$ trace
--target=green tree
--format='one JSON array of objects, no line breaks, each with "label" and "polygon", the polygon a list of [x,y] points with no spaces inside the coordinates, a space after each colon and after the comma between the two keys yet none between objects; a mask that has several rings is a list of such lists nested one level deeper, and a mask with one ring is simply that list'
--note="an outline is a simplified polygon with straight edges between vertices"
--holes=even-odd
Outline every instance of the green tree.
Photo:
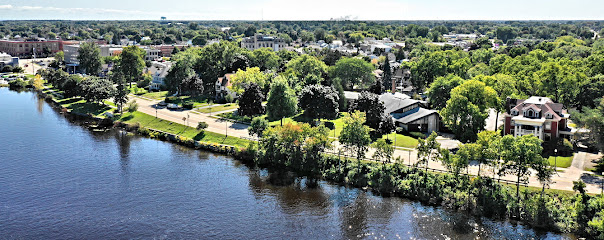
[{"label": "green tree", "polygon": [[352,106],[349,107],[353,110],[357,110],[366,113],[366,123],[364,123],[375,130],[378,130],[383,119],[383,115],[385,114],[385,107],[383,102],[379,100],[379,96],[373,93],[370,93],[364,90],[359,96],[359,98],[353,102]]},{"label": "green tree", "polygon": [[137,100],[133,100],[129,102],[127,107],[127,111],[131,113],[133,113],[137,111],[139,106],[137,102],[135,101]]},{"label": "green tree", "polygon": [[181,88],[184,85],[182,84],[184,80],[193,78],[196,75],[192,67],[192,62],[182,59],[178,59],[173,65],[166,76],[164,85],[168,88],[168,91],[172,93],[178,92],[176,93],[181,94],[183,92]]},{"label": "green tree", "polygon": [[244,70],[238,70],[231,78],[231,89],[239,94],[243,93],[244,90],[249,84],[254,83],[263,88],[269,83],[269,74],[263,72],[257,67],[251,67],[253,68],[248,68]]},{"label": "green tree", "polygon": [[274,70],[278,68],[279,66],[280,61],[279,56],[277,56],[275,52],[270,48],[261,48],[253,51],[253,57],[254,61],[253,62],[254,66],[255,66],[259,67],[261,71],[270,70]]},{"label": "green tree", "polygon": [[463,142],[475,141],[477,137],[477,133],[485,128],[485,121],[488,116],[488,108],[495,107],[499,100],[495,91],[490,87],[479,81],[474,80],[470,80],[465,82],[451,91],[451,98],[448,100],[445,108],[440,111],[444,121],[455,134],[457,138]]},{"label": "green tree", "polygon": [[145,66],[144,58],[145,54],[145,51],[137,46],[129,46],[124,48],[120,56],[119,65],[118,70],[121,71],[124,77],[128,82],[131,88],[132,82],[135,82],[141,77],[143,69]]},{"label": "green tree", "polygon": [[[578,127],[590,129],[588,133],[585,133],[590,140],[600,149],[600,151],[604,152],[604,98],[600,100],[599,105],[595,108],[591,108],[587,107],[582,110],[582,112],[575,111],[571,113],[571,118]],[[603,163],[604,159],[601,159],[598,165],[599,168],[602,168]]]},{"label": "green tree", "polygon": [[451,90],[460,85],[465,81],[461,78],[452,74],[450,74],[444,77],[440,77],[436,78],[434,82],[430,86],[428,90],[428,94],[430,103],[433,108],[439,110],[443,109],[446,105],[446,102],[450,99],[451,95]]},{"label": "green tree", "polygon": [[258,115],[263,113],[264,111],[262,104],[264,97],[260,88],[257,84],[252,82],[253,83],[249,83],[245,90],[241,95],[239,99],[239,103],[238,114],[241,116],[253,116]]},{"label": "green tree", "polygon": [[97,76],[100,72],[102,68],[102,64],[99,45],[90,42],[86,42],[81,44],[78,50],[78,60],[80,64],[81,68],[83,68],[88,75]]},{"label": "green tree", "polygon": [[385,139],[379,139],[374,143],[373,142],[372,146],[375,150],[375,151],[372,157],[375,159],[384,160],[382,161],[390,162],[392,158],[393,152],[394,154],[394,146],[391,144],[387,143]]},{"label": "green tree", "polygon": [[314,85],[308,85],[302,89],[302,90],[299,94],[299,107],[304,110],[304,114],[309,117],[313,119],[320,119],[324,118],[328,119],[332,119],[338,116],[339,110],[339,97],[337,93],[333,87],[328,87],[316,84]]},{"label": "green tree", "polygon": [[268,122],[265,118],[261,117],[254,117],[252,120],[252,121],[249,128],[248,127],[248,132],[252,135],[254,135],[258,137],[262,137],[264,131],[269,127],[269,123]]},{"label": "green tree", "polygon": [[543,150],[541,145],[542,141],[533,135],[526,135],[518,137],[514,137],[510,135],[507,135],[501,138],[501,157],[504,162],[503,172],[515,175],[517,177],[516,190],[516,198],[519,202],[519,188],[521,183],[526,183],[531,173],[530,170],[532,168],[539,171],[543,171],[545,169],[542,165],[546,163],[541,155]]},{"label": "green tree", "polygon": [[283,77],[279,76],[275,78],[271,86],[266,107],[268,117],[273,120],[280,119],[281,121],[281,125],[283,125],[283,118],[292,116],[296,114],[297,110],[297,100],[296,96],[294,92],[289,86],[286,80]]},{"label": "green tree", "polygon": [[193,38],[192,39],[192,44],[198,46],[204,46],[207,42],[207,37],[204,35],[198,35]]},{"label": "green tree", "polygon": [[115,93],[113,97],[114,101],[118,108],[118,112],[122,112],[123,105],[127,103],[128,99],[128,90],[126,89],[125,80],[123,74],[119,71],[114,71],[109,76],[112,82],[116,84],[116,89]]},{"label": "green tree", "polygon": [[303,55],[293,59],[286,64],[286,73],[294,76],[298,78],[301,82],[303,86],[310,84],[319,84],[321,80],[327,73],[327,67],[325,63],[315,57],[308,55]]},{"label": "green tree", "polygon": [[79,88],[80,94],[83,98],[89,102],[97,102],[101,103],[104,100],[109,98],[113,95],[115,91],[115,87],[113,86],[112,82],[107,79],[103,78],[93,77],[88,77],[79,83]]},{"label": "green tree", "polygon": [[418,144],[416,148],[417,150],[417,159],[416,166],[423,165],[427,171],[428,165],[430,160],[438,159],[440,156],[440,144],[436,140],[437,136],[436,132],[432,132],[428,138],[424,139],[418,139]]},{"label": "green tree", "polygon": [[371,85],[376,80],[373,74],[374,66],[360,58],[342,58],[336,62],[335,66],[330,69],[330,75],[332,78],[336,78],[340,79],[343,87],[347,89],[353,89],[356,84],[362,87],[367,87]]},{"label": "green tree", "polygon": [[348,116],[343,119],[344,123],[344,126],[339,137],[339,142],[341,143],[354,152],[357,157],[357,160],[360,161],[364,157],[371,140],[369,133],[370,130],[367,126],[363,125],[365,121],[365,114],[359,111],[355,111]]},{"label": "green tree", "polygon": [[500,131],[482,131],[477,134],[477,139],[476,144],[480,146],[480,158],[477,160],[479,164],[478,175],[480,177],[481,169],[482,165],[491,163],[493,161],[497,161],[499,157],[498,145],[501,139]]}]

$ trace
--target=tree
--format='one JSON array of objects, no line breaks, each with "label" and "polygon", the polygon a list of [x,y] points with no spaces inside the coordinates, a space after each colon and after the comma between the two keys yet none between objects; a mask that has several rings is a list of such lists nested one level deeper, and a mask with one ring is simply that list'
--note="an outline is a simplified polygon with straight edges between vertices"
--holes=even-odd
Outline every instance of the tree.
[{"label": "tree", "polygon": [[83,80],[81,76],[77,75],[69,75],[62,84],[61,83],[60,89],[64,91],[64,96],[67,97],[74,97],[80,95],[81,95],[80,82]]},{"label": "tree", "polygon": [[165,80],[165,84],[169,92],[173,93],[177,92],[178,94],[182,94],[182,86],[183,80],[192,78],[196,75],[192,67],[191,61],[189,61],[182,59],[178,59],[173,65],[166,76]]},{"label": "tree", "polygon": [[487,164],[493,161],[497,161],[499,156],[498,145],[501,139],[501,135],[500,135],[499,131],[482,131],[477,134],[477,139],[476,144],[480,146],[480,158],[477,160],[479,164],[478,175],[479,177],[481,172],[481,167],[483,164]]},{"label": "tree", "polygon": [[350,115],[344,118],[344,126],[339,137],[339,142],[343,144],[348,148],[353,150],[357,157],[359,161],[363,158],[367,150],[367,146],[371,143],[371,139],[369,135],[370,130],[367,126],[363,125],[365,121],[365,114],[356,110],[355,112],[350,113]]},{"label": "tree", "polygon": [[488,108],[495,107],[499,100],[495,91],[480,81],[470,80],[465,82],[461,85],[454,88],[451,92],[451,98],[448,100],[445,108],[440,111],[444,121],[455,134],[457,138],[463,142],[475,141],[477,137],[477,133],[485,128],[485,121],[488,116]]},{"label": "tree", "polygon": [[111,81],[116,84],[116,89],[115,93],[113,97],[114,101],[118,108],[118,112],[122,112],[122,107],[128,100],[128,90],[126,89],[124,76],[123,75],[120,71],[116,71],[111,73],[109,77],[110,77]]},{"label": "tree", "polygon": [[359,58],[342,58],[336,62],[335,66],[330,69],[330,75],[332,78],[336,78],[340,79],[343,87],[347,89],[353,89],[355,85],[370,86],[375,80],[373,73],[374,68],[373,65]]},{"label": "tree", "polygon": [[55,58],[54,62],[55,61],[59,64],[63,63],[64,61],[64,52],[62,51],[58,51],[60,52],[55,53],[54,58]]},{"label": "tree", "polygon": [[102,68],[102,64],[99,45],[90,42],[86,42],[81,44],[78,50],[78,60],[80,64],[81,68],[83,68],[88,75],[97,76],[100,72]]},{"label": "tree", "polygon": [[350,106],[350,110],[354,111],[355,110],[362,111],[360,112],[365,112],[366,116],[366,123],[364,123],[375,130],[378,130],[383,119],[383,115],[385,111],[385,107],[383,102],[379,100],[379,96],[375,94],[364,91],[359,95],[359,98],[353,102],[352,106]]},{"label": "tree", "polygon": [[588,82],[581,87],[577,96],[577,109],[581,109],[585,107],[595,108],[599,102],[597,101],[604,96],[604,75],[599,74],[595,76],[590,78],[589,78]]},{"label": "tree", "polygon": [[110,98],[115,93],[115,88],[112,83],[112,82],[107,79],[103,78],[93,77],[89,77],[81,81],[79,85],[80,94],[83,98],[89,102],[101,102],[106,99]]},{"label": "tree", "polygon": [[308,85],[302,89],[302,90],[299,94],[299,107],[304,110],[304,114],[309,117],[313,119],[332,119],[337,117],[339,112],[339,97],[337,93],[333,87],[329,87],[316,84],[312,85]]},{"label": "tree", "polygon": [[[604,98],[602,98],[597,108],[592,108],[586,107],[580,112],[575,111],[571,113],[571,118],[578,127],[585,128],[591,130],[586,134],[591,141],[596,144],[600,151],[604,152]],[[601,161],[600,162],[604,161],[604,157]],[[598,164],[599,166],[602,164]]]},{"label": "tree", "polygon": [[530,174],[529,168],[532,168],[539,171],[547,169],[542,166],[546,163],[541,155],[543,150],[541,145],[542,141],[533,135],[526,135],[518,137],[514,137],[510,135],[507,135],[501,138],[501,156],[504,163],[503,171],[517,176],[516,191],[516,198],[519,202],[519,189],[520,183],[526,183]]},{"label": "tree", "polygon": [[436,140],[437,136],[436,132],[432,132],[428,138],[424,139],[418,139],[418,144],[416,148],[417,150],[417,159],[416,166],[423,164],[425,164],[425,168],[427,171],[428,165],[430,160],[437,159],[440,155],[440,144]]},{"label": "tree", "polygon": [[286,80],[283,77],[279,76],[273,80],[268,97],[267,105],[266,107],[268,118],[273,120],[280,119],[281,121],[281,125],[283,125],[283,118],[292,116],[296,114],[297,110],[297,99],[293,90],[289,86]]},{"label": "tree", "polygon": [[119,65],[118,70],[121,71],[124,77],[128,82],[131,87],[131,82],[136,82],[141,75],[142,75],[142,71],[145,65],[144,61],[145,51],[137,46],[129,46],[124,48],[120,56]]},{"label": "tree", "polygon": [[390,162],[391,159],[394,152],[394,147],[393,145],[386,142],[385,139],[378,139],[372,146],[375,150],[375,151],[372,157],[376,159],[384,160]]},{"label": "tree", "polygon": [[232,90],[240,94],[243,93],[244,89],[249,85],[253,83],[257,85],[261,88],[264,89],[267,84],[269,80],[269,74],[260,71],[259,67],[251,67],[253,68],[248,68],[244,70],[239,69],[231,78],[231,90]]},{"label": "tree", "polygon": [[265,118],[261,117],[254,117],[252,120],[252,121],[249,128],[248,127],[248,132],[252,135],[254,135],[258,137],[262,137],[264,131],[269,127],[269,123],[268,122]]},{"label": "tree", "polygon": [[292,75],[296,77],[300,80],[302,86],[310,84],[320,84],[321,80],[327,73],[327,67],[325,63],[315,57],[308,55],[303,55],[293,59],[286,64],[286,73]]},{"label": "tree", "polygon": [[446,106],[446,102],[451,98],[451,90],[460,85],[465,81],[461,78],[452,74],[450,74],[444,77],[439,77],[434,80],[430,85],[428,92],[429,100],[431,105],[434,109],[441,110]]},{"label": "tree", "polygon": [[253,60],[254,58],[253,64],[258,67],[259,67],[261,71],[270,70],[275,70],[278,66],[279,68],[279,58],[271,48],[261,48],[253,51]]},{"label": "tree", "polygon": [[198,124],[196,128],[198,130],[206,130],[204,129],[208,128],[209,125],[205,122],[198,122]]},{"label": "tree", "polygon": [[139,106],[137,102],[135,101],[137,100],[133,100],[129,102],[127,107],[127,111],[131,113],[133,113],[137,111]]},{"label": "tree", "polygon": [[203,46],[207,43],[207,39],[206,36],[202,35],[196,35],[192,40],[192,44],[195,45],[199,46]]},{"label": "tree", "polygon": [[261,114],[264,112],[264,108],[262,104],[264,97],[260,88],[256,83],[253,82],[248,84],[244,91],[241,95],[239,99],[239,105],[238,114],[241,116],[253,116]]},{"label": "tree", "polygon": [[382,83],[383,89],[391,89],[392,85],[392,71],[389,60],[387,58],[382,66],[383,75],[382,78]]}]

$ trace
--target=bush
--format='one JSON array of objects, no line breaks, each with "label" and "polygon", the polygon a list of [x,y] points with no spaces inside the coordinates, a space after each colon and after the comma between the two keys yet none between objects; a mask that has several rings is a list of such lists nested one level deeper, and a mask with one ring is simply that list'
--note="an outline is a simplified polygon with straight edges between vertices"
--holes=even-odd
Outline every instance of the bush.
[{"label": "bush", "polygon": [[166,103],[171,103],[175,102],[178,98],[174,96],[170,96],[172,97],[166,97],[164,101]]},{"label": "bush", "polygon": [[137,104],[136,100],[132,100],[134,101],[130,101],[127,106],[127,111],[131,113],[136,112],[138,109],[138,102]]},{"label": "bush", "polygon": [[199,122],[196,128],[198,129],[196,130],[205,130],[208,126],[209,125],[205,122]]},{"label": "bush", "polygon": [[193,109],[194,104],[193,103],[193,102],[188,101],[186,102],[185,102],[182,104],[183,108],[188,109]]},{"label": "bush", "polygon": [[26,88],[26,87],[28,83],[24,81],[21,79],[15,79],[17,80],[10,81],[9,84],[10,89],[19,90],[17,89],[22,89]]},{"label": "bush", "polygon": [[227,94],[225,97],[226,104],[227,103],[233,103],[234,101],[233,95],[232,97],[230,94]]},{"label": "bush", "polygon": [[426,136],[424,133],[418,132],[410,132],[409,134],[413,137],[418,138],[419,140],[419,138],[423,139],[427,137]]},{"label": "bush", "polygon": [[13,71],[13,67],[10,65],[6,65],[2,68],[2,72],[11,72]]}]

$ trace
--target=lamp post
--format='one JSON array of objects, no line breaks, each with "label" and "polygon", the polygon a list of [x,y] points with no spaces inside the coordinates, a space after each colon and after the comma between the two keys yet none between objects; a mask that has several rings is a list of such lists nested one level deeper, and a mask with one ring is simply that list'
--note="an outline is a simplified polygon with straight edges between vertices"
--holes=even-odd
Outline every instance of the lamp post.
[{"label": "lamp post", "polygon": [[187,127],[189,127],[190,121],[190,117],[188,112],[187,114]]},{"label": "lamp post", "polygon": [[156,118],[158,118],[158,111],[157,104],[155,108],[156,114]]},{"label": "lamp post", "polygon": [[555,154],[555,170],[557,174],[557,154],[558,150],[556,149],[554,150]]}]

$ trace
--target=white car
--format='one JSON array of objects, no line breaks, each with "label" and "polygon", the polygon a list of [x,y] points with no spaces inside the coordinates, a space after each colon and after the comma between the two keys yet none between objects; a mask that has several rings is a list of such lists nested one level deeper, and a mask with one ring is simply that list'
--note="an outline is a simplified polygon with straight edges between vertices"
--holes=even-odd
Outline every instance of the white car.
[{"label": "white car", "polygon": [[180,109],[180,106],[176,104],[172,103],[171,103],[167,105],[167,108],[170,109]]}]

